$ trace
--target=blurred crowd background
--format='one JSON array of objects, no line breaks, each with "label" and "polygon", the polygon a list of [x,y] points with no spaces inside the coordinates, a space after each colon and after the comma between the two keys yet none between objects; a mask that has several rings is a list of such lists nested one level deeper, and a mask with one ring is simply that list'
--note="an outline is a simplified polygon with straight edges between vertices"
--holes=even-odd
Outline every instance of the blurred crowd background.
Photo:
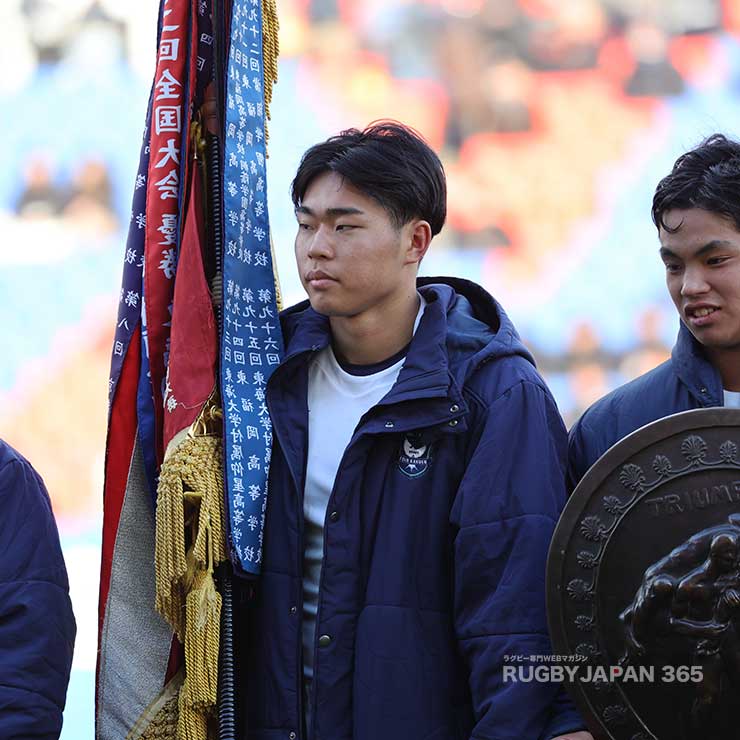
[{"label": "blurred crowd background", "polygon": [[[654,187],[680,153],[716,130],[737,136],[740,119],[740,0],[279,0],[282,56],[271,127],[269,175],[271,218],[280,274],[287,303],[303,298],[292,260],[293,218],[288,185],[303,150],[339,129],[391,117],[416,127],[441,154],[449,180],[449,222],[422,266],[425,274],[451,274],[479,281],[502,302],[535,355],[568,423],[604,393],[666,359],[679,325],[665,291],[650,207]],[[146,104],[154,64],[157,0],[3,0],[0,15],[5,33],[0,48],[0,128],[3,146],[0,179],[0,307],[3,317],[0,369],[0,434],[28,457],[46,479],[60,524],[80,631],[63,737],[68,740],[91,737],[107,379],[125,241]]]}]

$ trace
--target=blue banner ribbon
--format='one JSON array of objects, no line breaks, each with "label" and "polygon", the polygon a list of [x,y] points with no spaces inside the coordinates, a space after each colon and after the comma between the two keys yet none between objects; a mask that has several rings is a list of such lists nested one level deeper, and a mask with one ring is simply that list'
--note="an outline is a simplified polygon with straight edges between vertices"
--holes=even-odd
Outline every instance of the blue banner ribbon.
[{"label": "blue banner ribbon", "polygon": [[226,88],[224,165],[223,171],[224,235],[224,304],[221,346],[221,384],[224,413],[226,495],[229,521],[231,558],[235,566],[250,574],[259,574],[262,552],[262,537],[272,439],[272,427],[265,400],[265,385],[282,357],[283,345],[276,300],[267,208],[264,84],[262,45],[262,10],[260,0],[233,0]]}]

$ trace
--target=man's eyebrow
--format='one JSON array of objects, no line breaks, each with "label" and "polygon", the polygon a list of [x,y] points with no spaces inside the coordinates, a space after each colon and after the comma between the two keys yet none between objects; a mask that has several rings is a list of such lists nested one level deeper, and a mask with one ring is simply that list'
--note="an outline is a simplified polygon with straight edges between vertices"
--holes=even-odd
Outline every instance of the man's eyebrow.
[{"label": "man's eyebrow", "polygon": [[[333,208],[328,208],[325,212],[327,216],[333,218],[351,215],[363,215],[366,213],[360,209],[353,207],[337,207]],[[315,212],[310,208],[299,204],[295,209],[296,214],[300,213],[306,215],[314,217],[316,216]]]},{"label": "man's eyebrow", "polygon": [[328,216],[337,217],[351,215],[364,215],[364,211],[360,209],[353,207],[339,207],[335,208],[329,208],[326,212]]},{"label": "man's eyebrow", "polygon": [[[703,256],[717,249],[729,247],[735,249],[738,247],[734,243],[728,240],[715,239],[708,242],[698,249],[694,254],[694,256]],[[661,247],[659,251],[661,257],[668,257],[680,259],[676,253],[666,247]]]},{"label": "man's eyebrow", "polygon": [[696,252],[696,256],[702,256],[711,251],[718,249],[729,247],[736,248],[736,245],[728,240],[715,239],[707,243],[703,246]]}]

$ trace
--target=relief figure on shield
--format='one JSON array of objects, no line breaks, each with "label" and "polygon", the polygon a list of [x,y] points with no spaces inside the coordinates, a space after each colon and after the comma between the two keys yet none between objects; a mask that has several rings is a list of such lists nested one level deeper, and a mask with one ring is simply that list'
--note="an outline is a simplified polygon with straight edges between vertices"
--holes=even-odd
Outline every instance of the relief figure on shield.
[{"label": "relief figure on shield", "polygon": [[623,666],[657,658],[672,659],[672,651],[667,640],[673,637],[683,638],[691,666],[701,668],[692,704],[685,720],[693,738],[702,732],[702,737],[729,737],[734,724],[731,709],[735,703],[740,683],[740,642],[738,635],[740,608],[739,530],[731,523],[699,532],[668,555],[650,567],[632,602],[620,615],[624,628],[625,650],[620,662]]}]

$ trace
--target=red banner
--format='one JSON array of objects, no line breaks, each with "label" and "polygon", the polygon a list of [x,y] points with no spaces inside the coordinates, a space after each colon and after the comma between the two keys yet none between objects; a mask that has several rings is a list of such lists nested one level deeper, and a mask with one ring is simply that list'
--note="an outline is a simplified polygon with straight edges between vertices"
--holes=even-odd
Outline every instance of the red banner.
[{"label": "red banner", "polygon": [[182,142],[187,139],[187,108],[185,98],[189,38],[188,33],[189,2],[185,0],[165,0],[154,87],[146,213],[145,267],[144,282],[147,341],[155,419],[156,463],[161,464],[163,453],[163,401],[169,350],[172,304],[177,260]]},{"label": "red banner", "polygon": [[170,354],[164,405],[164,449],[174,435],[192,424],[215,386],[218,343],[216,323],[202,261],[202,246],[204,239],[202,216],[203,193],[198,168],[192,167],[191,185],[178,266],[178,276],[174,293]]}]

